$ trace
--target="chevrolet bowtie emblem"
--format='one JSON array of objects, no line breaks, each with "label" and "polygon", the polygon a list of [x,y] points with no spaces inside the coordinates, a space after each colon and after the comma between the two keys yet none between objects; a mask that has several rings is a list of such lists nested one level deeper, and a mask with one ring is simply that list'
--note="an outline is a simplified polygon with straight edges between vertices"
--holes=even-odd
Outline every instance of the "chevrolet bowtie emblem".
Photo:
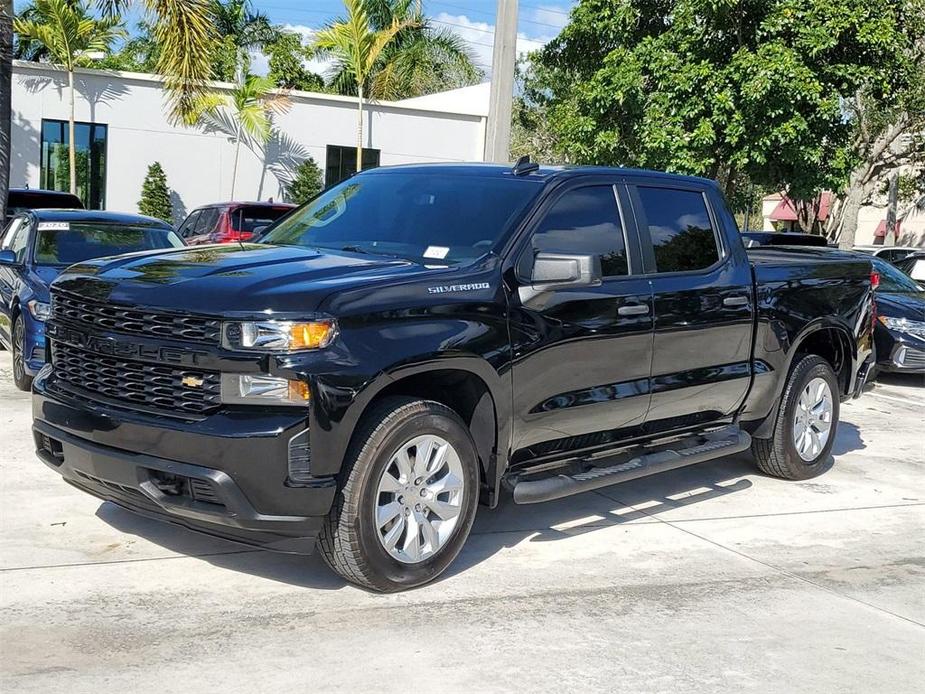
[{"label": "chevrolet bowtie emblem", "polygon": [[182,378],[182,384],[187,387],[192,388],[198,388],[202,386],[204,382],[203,378],[193,375],[187,375]]}]

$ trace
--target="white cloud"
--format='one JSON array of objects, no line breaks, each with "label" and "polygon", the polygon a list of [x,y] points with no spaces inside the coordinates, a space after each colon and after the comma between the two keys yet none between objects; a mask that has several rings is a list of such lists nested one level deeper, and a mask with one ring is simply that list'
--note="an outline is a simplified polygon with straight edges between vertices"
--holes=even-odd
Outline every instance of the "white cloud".
[{"label": "white cloud", "polygon": [[[466,15],[455,15],[442,11],[433,18],[440,26],[449,30],[458,35],[469,44],[477,64],[486,74],[486,78],[490,77],[490,72],[492,61],[495,29],[495,25],[480,21],[473,21]],[[539,49],[557,35],[556,25],[548,27],[549,32],[518,32],[517,39],[517,49],[518,57]],[[531,12],[531,14],[549,11],[539,8]],[[567,17],[555,15],[557,19],[567,21]]]},{"label": "white cloud", "polygon": [[556,5],[543,5],[533,8],[529,8],[527,12],[522,14],[522,18],[527,23],[535,26],[546,25],[543,29],[555,32],[561,31],[567,24],[569,20],[569,8],[564,6]]}]

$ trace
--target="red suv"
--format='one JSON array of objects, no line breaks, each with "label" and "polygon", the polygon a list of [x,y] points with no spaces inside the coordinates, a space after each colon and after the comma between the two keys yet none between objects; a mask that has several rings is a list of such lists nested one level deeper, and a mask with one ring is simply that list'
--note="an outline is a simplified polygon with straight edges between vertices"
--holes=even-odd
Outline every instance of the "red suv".
[{"label": "red suv", "polygon": [[252,240],[255,230],[270,224],[287,214],[297,206],[285,203],[241,202],[232,202],[204,206],[193,210],[180,226],[178,233],[188,245],[225,243]]}]

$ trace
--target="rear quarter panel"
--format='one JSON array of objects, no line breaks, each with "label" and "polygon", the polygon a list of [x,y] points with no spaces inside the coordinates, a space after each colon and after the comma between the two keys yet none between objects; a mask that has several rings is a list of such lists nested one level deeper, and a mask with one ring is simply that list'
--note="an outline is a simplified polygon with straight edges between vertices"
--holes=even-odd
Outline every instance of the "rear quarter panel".
[{"label": "rear quarter panel", "polygon": [[872,307],[873,295],[870,280],[871,262],[853,254],[842,254],[831,250],[795,249],[749,251],[756,283],[757,316],[754,360],[755,379],[741,416],[742,421],[761,419],[770,414],[782,393],[789,370],[804,341],[819,330],[834,328],[847,336],[850,347],[850,376],[854,375],[872,349]]}]

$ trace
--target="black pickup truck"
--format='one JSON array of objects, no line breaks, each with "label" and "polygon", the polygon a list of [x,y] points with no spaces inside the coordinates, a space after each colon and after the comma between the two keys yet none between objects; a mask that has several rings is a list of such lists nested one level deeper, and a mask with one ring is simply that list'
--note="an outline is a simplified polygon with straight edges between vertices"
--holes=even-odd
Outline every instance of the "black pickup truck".
[{"label": "black pickup truck", "polygon": [[842,400],[858,394],[870,365],[873,299],[870,261],[824,249],[746,251],[717,186],[712,181],[636,170],[597,168],[548,169],[522,162],[516,166],[442,165],[383,168],[359,174],[336,186],[268,229],[259,242],[142,253],[76,264],[53,284],[47,365],[34,383],[34,435],[39,457],[76,487],[143,514],[266,549],[307,554],[318,544],[327,563],[344,578],[373,590],[390,591],[423,584],[444,572],[466,541],[479,502],[494,507],[505,492],[520,504],[539,502],[751,449],[762,472],[788,479],[808,479],[827,468]]}]

